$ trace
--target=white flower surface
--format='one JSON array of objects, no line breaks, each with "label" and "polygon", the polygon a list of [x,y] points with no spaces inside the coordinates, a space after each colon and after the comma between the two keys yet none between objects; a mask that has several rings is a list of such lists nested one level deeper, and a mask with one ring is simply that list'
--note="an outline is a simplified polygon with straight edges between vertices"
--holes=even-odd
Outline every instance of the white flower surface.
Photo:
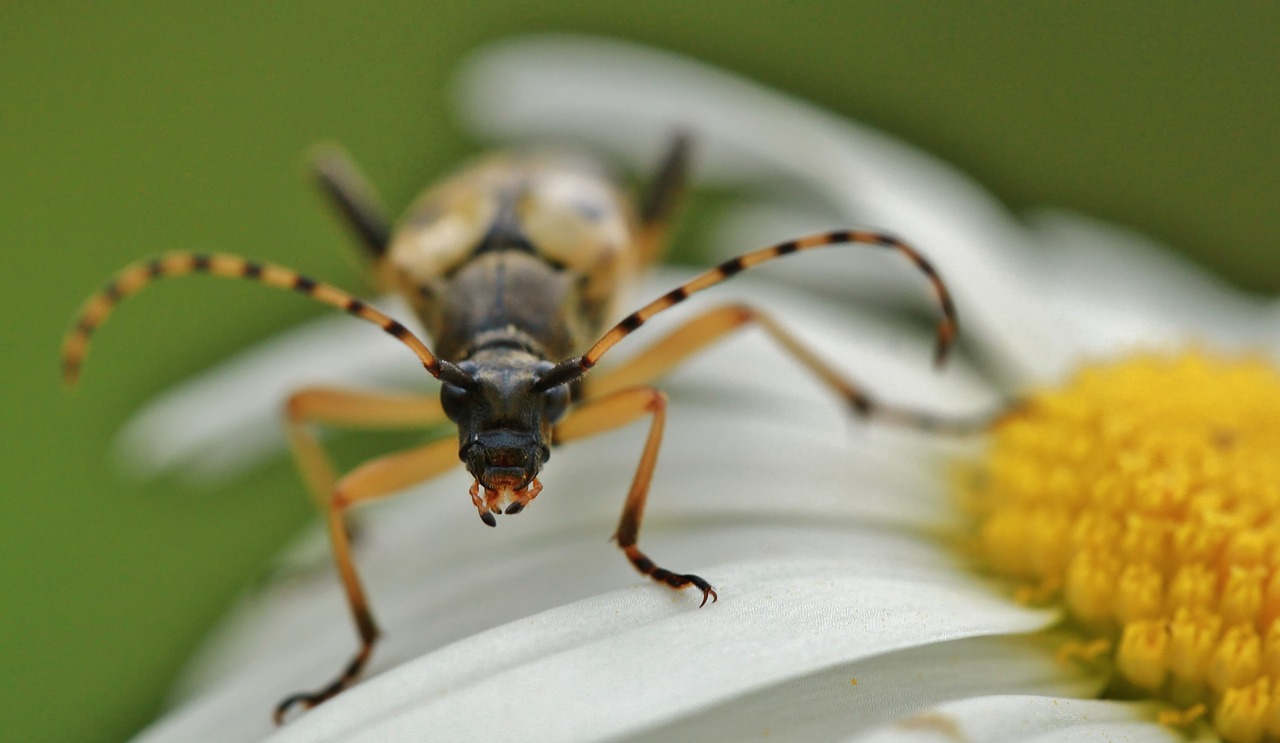
[{"label": "white flower surface", "polygon": [[[545,491],[527,511],[488,530],[477,521],[461,470],[365,510],[355,557],[385,635],[364,682],[276,730],[268,714],[280,697],[327,682],[355,649],[355,632],[318,529],[304,538],[268,585],[248,598],[189,671],[171,711],[139,736],[142,741],[698,740],[1019,741],[1186,740],[1157,724],[1150,705],[1092,701],[1100,680],[1054,660],[1049,630],[1060,616],[1016,605],[946,546],[963,523],[947,491],[942,461],[972,444],[847,423],[848,414],[758,331],[747,331],[712,348],[660,383],[673,399],[640,544],[659,564],[710,579],[721,599],[699,610],[697,592],[676,592],[639,577],[608,541],[641,449],[643,424],[556,450],[544,473]],[[880,262],[854,248],[781,261],[776,272],[737,278],[703,300],[656,319],[618,352],[635,353],[698,308],[734,297],[768,311],[882,400],[958,415],[991,410],[1010,386],[1060,376],[1083,357],[1185,342],[1277,347],[1275,307],[1242,298],[1127,233],[1069,215],[1048,213],[1018,222],[962,174],[889,138],[688,60],[614,42],[554,36],[513,42],[481,52],[463,77],[464,108],[473,127],[496,139],[582,139],[647,168],[673,125],[696,134],[698,177],[741,185],[765,195],[726,222],[723,243],[733,253],[817,227],[868,226],[890,229],[928,254],[956,293],[969,357],[940,374],[930,368],[930,335],[859,311],[847,298],[896,273],[894,292],[924,294],[907,266]],[[411,354],[359,323],[333,317],[251,350],[159,399],[128,428],[124,448],[142,469],[224,477],[282,450],[276,418],[288,390],[319,382],[360,387],[429,385]],[[641,287],[642,299],[664,292],[688,274],[665,271]],[[806,195],[803,209],[776,199],[776,192]]]}]

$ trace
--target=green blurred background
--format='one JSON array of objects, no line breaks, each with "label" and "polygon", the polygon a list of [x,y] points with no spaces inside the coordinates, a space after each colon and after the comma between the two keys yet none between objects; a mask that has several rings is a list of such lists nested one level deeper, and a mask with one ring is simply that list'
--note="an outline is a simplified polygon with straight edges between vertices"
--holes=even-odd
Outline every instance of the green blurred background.
[{"label": "green blurred background", "polygon": [[3,248],[3,496],[0,500],[0,736],[7,740],[110,741],[127,737],[152,717],[182,663],[235,595],[310,515],[288,462],[209,494],[166,483],[139,485],[122,478],[108,458],[113,432],[148,396],[262,336],[320,312],[309,304],[258,288],[206,281],[174,282],[141,296],[105,332],[80,393],[68,397],[56,383],[57,344],[74,309],[109,273],[131,259],[173,247],[223,248],[275,260],[354,288],[362,277],[349,244],[301,176],[301,154],[316,140],[339,139],[358,157],[393,206],[403,205],[424,183],[479,146],[454,124],[448,100],[450,73],[462,55],[487,40],[538,30],[586,31],[648,42],[718,63],[903,136],[967,169],[1014,207],[1049,204],[1073,207],[1147,231],[1248,290],[1274,295],[1280,286],[1277,124],[1280,120],[1280,6],[1179,3],[889,3],[674,1],[616,4],[545,1],[484,4],[243,3],[0,4],[0,244]]}]

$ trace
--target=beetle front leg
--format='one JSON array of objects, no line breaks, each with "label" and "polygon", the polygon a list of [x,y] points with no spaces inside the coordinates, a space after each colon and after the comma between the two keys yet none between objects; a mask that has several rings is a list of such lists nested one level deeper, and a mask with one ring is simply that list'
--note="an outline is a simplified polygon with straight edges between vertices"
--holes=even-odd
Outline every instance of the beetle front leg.
[{"label": "beetle front leg", "polygon": [[325,511],[337,478],[331,462],[312,427],[315,423],[335,427],[377,430],[422,429],[447,420],[437,395],[381,393],[320,387],[310,387],[292,393],[285,407],[286,431],[295,462],[312,498],[320,510]]},{"label": "beetle front leg", "polygon": [[637,547],[638,536],[663,434],[667,396],[653,387],[634,387],[615,392],[604,397],[586,402],[554,428],[553,444],[587,437],[623,426],[644,415],[653,415],[643,451],[627,497],[614,537],[632,565],[642,574],[676,589],[692,586],[702,591],[702,607],[710,596],[713,602],[719,598],[709,582],[696,575],[676,573],[658,566]]},{"label": "beetle front leg", "polygon": [[328,527],[335,561],[359,637],[360,648],[334,680],[316,691],[293,694],[279,703],[274,712],[275,723],[281,724],[289,710],[297,706],[309,709],[335,696],[353,684],[364,669],[380,634],[352,558],[350,539],[345,523],[344,513],[351,507],[393,495],[412,485],[429,479],[459,464],[456,441],[450,437],[421,447],[377,458],[358,467],[336,484],[327,505]]}]

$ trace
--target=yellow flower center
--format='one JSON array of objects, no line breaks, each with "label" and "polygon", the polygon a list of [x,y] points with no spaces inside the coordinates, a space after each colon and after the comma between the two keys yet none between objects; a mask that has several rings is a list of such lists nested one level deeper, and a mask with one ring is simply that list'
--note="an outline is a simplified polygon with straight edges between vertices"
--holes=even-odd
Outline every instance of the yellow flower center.
[{"label": "yellow flower center", "polygon": [[1111,688],[1163,698],[1182,708],[1206,705],[1217,733],[1234,743],[1280,738],[1280,558],[1280,371],[1262,359],[1222,360],[1198,351],[1174,358],[1146,356],[1084,369],[1063,388],[1036,392],[994,428],[990,447],[970,484],[971,505],[978,516],[980,552],[995,572],[1021,580],[1031,593],[1060,601],[1075,624],[1092,637],[1109,639],[1118,678]]}]

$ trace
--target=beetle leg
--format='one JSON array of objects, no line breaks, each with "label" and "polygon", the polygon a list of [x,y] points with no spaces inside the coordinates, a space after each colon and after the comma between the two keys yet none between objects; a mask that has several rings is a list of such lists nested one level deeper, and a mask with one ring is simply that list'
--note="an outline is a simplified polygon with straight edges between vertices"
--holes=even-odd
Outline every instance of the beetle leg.
[{"label": "beetle leg", "polygon": [[287,435],[300,473],[313,499],[321,510],[326,509],[337,478],[331,462],[310,425],[319,424],[348,428],[368,428],[382,430],[396,428],[423,428],[446,420],[437,395],[382,394],[317,387],[300,390],[290,396],[285,409]]},{"label": "beetle leg", "polygon": [[344,521],[344,512],[351,507],[386,497],[442,473],[459,463],[456,441],[450,437],[421,447],[377,458],[358,467],[338,482],[328,500],[328,528],[336,564],[359,636],[360,648],[335,679],[316,691],[293,694],[279,703],[274,712],[275,723],[280,724],[290,709],[296,706],[309,709],[331,698],[352,685],[361,673],[369,658],[380,634],[352,559],[350,540]]},{"label": "beetle leg", "polygon": [[667,398],[662,392],[651,387],[631,387],[583,404],[554,428],[553,443],[557,444],[598,434],[627,424],[644,415],[653,415],[648,436],[614,536],[629,560],[640,573],[676,589],[692,586],[702,591],[702,606],[709,598],[717,600],[716,592],[708,582],[697,575],[676,573],[659,567],[638,548],[637,541],[649,490],[662,438]]},{"label": "beetle leg", "polygon": [[651,265],[660,255],[665,245],[670,225],[684,192],[688,173],[691,146],[689,134],[681,132],[674,135],[659,167],[640,200],[639,214],[640,230],[637,241],[641,266]]},{"label": "beetle leg", "polygon": [[844,399],[853,411],[859,415],[906,427],[936,432],[963,434],[987,430],[993,422],[993,416],[949,417],[878,402],[822,359],[769,316],[746,304],[732,304],[715,308],[694,318],[637,356],[612,369],[589,376],[583,380],[585,398],[590,399],[609,394],[619,389],[648,383],[662,376],[691,356],[746,325],[755,324],[794,358],[808,369],[827,387]]},{"label": "beetle leg", "polygon": [[311,159],[311,166],[314,178],[321,189],[337,209],[350,229],[358,236],[371,258],[378,259],[384,256],[389,246],[391,233],[391,222],[375,190],[347,152],[338,145],[331,144],[317,148]]}]

